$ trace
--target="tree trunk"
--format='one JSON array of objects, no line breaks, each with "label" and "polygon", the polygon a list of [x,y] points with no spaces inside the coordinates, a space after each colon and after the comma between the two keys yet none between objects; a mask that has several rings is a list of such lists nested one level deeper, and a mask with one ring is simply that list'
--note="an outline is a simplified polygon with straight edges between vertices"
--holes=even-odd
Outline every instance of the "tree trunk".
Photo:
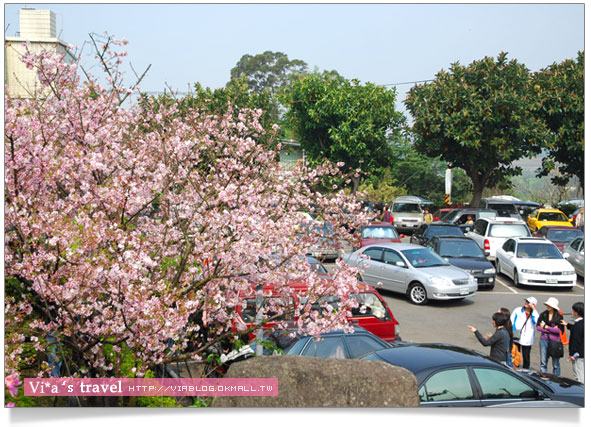
[{"label": "tree trunk", "polygon": [[353,197],[355,197],[357,191],[360,185],[361,176],[353,176],[352,179],[352,186],[353,184],[352,193]]},{"label": "tree trunk", "polygon": [[471,201],[469,206],[474,208],[478,207],[484,188],[485,188],[484,181],[480,179],[472,177],[473,191],[473,197]]}]

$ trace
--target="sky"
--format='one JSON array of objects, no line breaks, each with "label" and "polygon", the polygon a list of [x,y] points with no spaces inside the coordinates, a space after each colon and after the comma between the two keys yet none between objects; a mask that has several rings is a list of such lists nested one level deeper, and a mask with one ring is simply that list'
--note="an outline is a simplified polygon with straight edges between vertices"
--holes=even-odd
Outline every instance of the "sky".
[{"label": "sky", "polygon": [[[18,10],[23,7],[52,10],[56,13],[57,33],[65,42],[82,49],[82,64],[90,67],[92,63],[89,33],[108,33],[130,41],[126,48],[132,65],[139,75],[151,64],[148,74],[141,84],[142,91],[161,92],[167,87],[185,93],[197,82],[206,87],[223,87],[230,78],[230,71],[244,54],[256,55],[268,50],[287,54],[290,59],[303,59],[311,70],[335,70],[344,77],[397,88],[399,110],[403,110],[402,101],[413,84],[408,82],[429,80],[456,61],[465,65],[488,56],[496,57],[502,51],[534,71],[576,56],[584,47],[584,4],[345,4],[145,4],[14,3],[4,5],[5,36],[15,36],[19,30]],[[127,67],[128,76],[133,77],[131,70]]]}]

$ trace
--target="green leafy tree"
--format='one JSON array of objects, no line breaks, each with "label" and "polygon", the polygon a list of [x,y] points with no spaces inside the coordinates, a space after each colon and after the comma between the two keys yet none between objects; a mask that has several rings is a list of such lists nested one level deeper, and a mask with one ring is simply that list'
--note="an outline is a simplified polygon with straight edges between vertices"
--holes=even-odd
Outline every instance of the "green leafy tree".
[{"label": "green leafy tree", "polygon": [[507,54],[502,52],[497,59],[486,57],[467,66],[456,63],[452,64],[449,72],[440,71],[433,82],[416,86],[410,90],[405,105],[414,119],[413,131],[417,150],[433,157],[438,156],[453,167],[463,169],[472,182],[473,190],[471,205],[476,206],[481,198],[483,190],[507,181],[522,170],[512,163],[520,158],[539,153],[549,136],[549,132],[535,112],[537,108],[536,101],[532,96],[532,78],[527,68],[515,60],[507,61]]},{"label": "green leafy tree", "polygon": [[389,166],[393,160],[392,152],[387,139],[387,132],[398,133],[404,122],[404,115],[395,109],[396,92],[394,88],[389,89],[369,83],[363,85],[357,80],[348,80],[334,72],[326,72],[307,75],[294,82],[288,91],[283,94],[283,103],[288,107],[287,122],[299,140],[311,164],[320,163],[326,159],[336,163],[341,161],[344,165],[342,170],[352,178],[352,191],[357,192],[361,179],[361,174],[373,173]]},{"label": "green leafy tree", "polygon": [[559,64],[554,64],[534,74],[534,88],[541,100],[541,105],[537,113],[542,117],[552,134],[552,138],[546,146],[548,156],[544,158],[540,175],[544,177],[557,167],[560,174],[552,177],[552,183],[559,185],[565,185],[573,176],[577,177],[584,189],[584,52],[579,52],[576,60],[570,58]]},{"label": "green leafy tree", "polygon": [[291,61],[286,54],[281,52],[264,51],[266,52],[252,56],[248,54],[242,56],[236,65],[231,71],[231,80],[243,78],[244,76],[247,80],[249,89],[258,94],[262,93],[268,89],[272,95],[277,94],[280,90],[291,85],[294,80],[307,72],[308,65],[305,61],[296,59]]}]

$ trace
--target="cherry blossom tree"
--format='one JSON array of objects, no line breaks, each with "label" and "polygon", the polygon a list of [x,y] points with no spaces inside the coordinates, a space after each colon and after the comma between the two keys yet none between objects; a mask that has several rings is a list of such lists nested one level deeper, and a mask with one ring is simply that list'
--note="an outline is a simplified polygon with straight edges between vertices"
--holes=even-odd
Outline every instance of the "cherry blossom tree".
[{"label": "cherry blossom tree", "polygon": [[[5,99],[5,262],[6,372],[28,371],[42,377],[50,374],[52,357],[62,362],[65,376],[121,376],[122,354],[126,351],[134,356],[133,372],[140,376],[155,365],[182,357],[200,358],[213,343],[222,339],[233,339],[246,331],[234,308],[257,293],[256,284],[274,284],[276,293],[289,294],[294,280],[307,285],[305,297],[288,306],[267,306],[269,313],[291,312],[301,332],[316,334],[335,328],[349,328],[346,318],[355,304],[348,295],[358,292],[356,270],[337,262],[332,281],[316,276],[303,257],[322,237],[303,224],[302,211],[312,212],[333,225],[336,243],[352,238],[346,230],[366,221],[353,200],[340,193],[327,196],[313,190],[323,176],[339,174],[338,166],[327,164],[313,169],[303,164],[289,171],[279,168],[277,150],[267,150],[256,142],[264,131],[259,122],[261,111],[234,111],[230,105],[224,115],[211,115],[197,109],[178,115],[174,105],[124,108],[120,102],[131,90],[124,88],[118,66],[123,55],[116,44],[103,47],[101,62],[108,64],[110,88],[102,87],[92,75],[84,82],[78,77],[78,66],[50,53],[26,54],[22,59],[29,68],[36,69],[43,88],[30,99]],[[311,311],[311,303],[326,295],[338,296],[341,304]]]}]

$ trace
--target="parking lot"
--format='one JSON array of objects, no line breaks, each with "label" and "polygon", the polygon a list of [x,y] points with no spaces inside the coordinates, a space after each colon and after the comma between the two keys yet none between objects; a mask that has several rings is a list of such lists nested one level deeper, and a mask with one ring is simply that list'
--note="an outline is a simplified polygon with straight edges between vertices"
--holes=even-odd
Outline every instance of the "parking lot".
[{"label": "parking lot", "polygon": [[[433,342],[453,344],[473,349],[489,355],[490,347],[483,347],[466,326],[471,325],[479,329],[483,334],[492,333],[491,317],[501,306],[511,310],[523,304],[525,297],[534,296],[538,301],[537,308],[540,313],[545,310],[544,303],[550,296],[558,299],[566,321],[572,323],[571,308],[576,301],[584,301],[584,280],[579,278],[577,284],[572,290],[544,287],[523,287],[515,288],[508,277],[502,275],[497,277],[494,288],[490,290],[480,290],[475,297],[453,301],[430,301],[426,306],[417,306],[411,303],[405,295],[383,290],[380,291],[400,325],[400,333],[403,340],[413,342]],[[531,369],[539,370],[538,333],[531,354]],[[574,378],[571,364],[565,356],[561,361],[561,375],[570,378]],[[329,270],[335,267],[333,263],[324,263]]]}]

